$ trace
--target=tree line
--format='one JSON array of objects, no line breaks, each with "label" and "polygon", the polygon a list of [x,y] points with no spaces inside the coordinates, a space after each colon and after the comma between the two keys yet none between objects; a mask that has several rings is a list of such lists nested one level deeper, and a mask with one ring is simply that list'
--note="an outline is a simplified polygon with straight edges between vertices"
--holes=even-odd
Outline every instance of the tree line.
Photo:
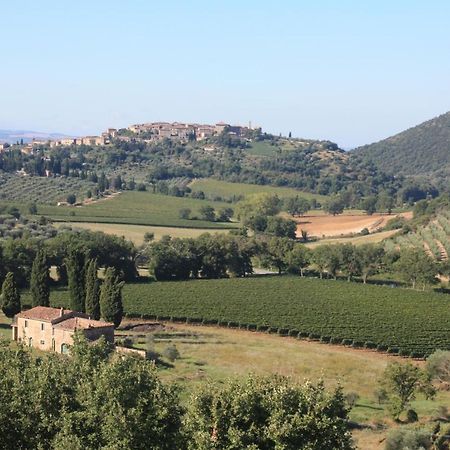
[{"label": "tree line", "polygon": [[[106,268],[103,281],[98,278],[98,268],[96,259],[89,259],[86,254],[70,250],[65,262],[68,274],[69,308],[74,311],[86,313],[94,320],[102,319],[105,321],[114,323],[115,327],[119,326],[123,316],[122,293],[123,281],[121,281],[115,269],[111,267]],[[30,284],[31,306],[50,306],[50,266],[45,252],[40,249],[36,254],[32,266]],[[8,272],[2,285],[0,301],[0,306],[3,312],[7,317],[11,318],[22,310],[20,292],[12,272]]]}]

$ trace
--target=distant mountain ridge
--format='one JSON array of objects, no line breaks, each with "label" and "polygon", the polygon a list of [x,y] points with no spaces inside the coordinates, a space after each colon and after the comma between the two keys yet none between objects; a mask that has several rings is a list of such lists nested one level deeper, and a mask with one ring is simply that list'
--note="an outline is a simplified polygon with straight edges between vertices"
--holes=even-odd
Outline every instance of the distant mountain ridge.
[{"label": "distant mountain ridge", "polygon": [[0,142],[14,143],[23,139],[24,142],[30,142],[33,138],[40,139],[54,139],[63,138],[68,136],[61,133],[49,133],[27,130],[12,130],[0,129]]},{"label": "distant mountain ridge", "polygon": [[362,157],[365,161],[373,163],[377,168],[387,173],[414,176],[426,176],[432,178],[441,178],[450,175],[450,111],[384,140],[357,148],[350,153]]}]

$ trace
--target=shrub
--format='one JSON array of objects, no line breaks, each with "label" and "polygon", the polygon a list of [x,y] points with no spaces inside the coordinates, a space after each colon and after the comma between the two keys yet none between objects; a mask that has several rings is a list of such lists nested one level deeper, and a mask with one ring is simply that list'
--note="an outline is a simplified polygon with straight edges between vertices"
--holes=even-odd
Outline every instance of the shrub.
[{"label": "shrub", "polygon": [[355,340],[353,340],[352,344],[351,344],[353,348],[362,348],[364,345],[365,344],[361,341]]},{"label": "shrub", "polygon": [[342,345],[349,346],[351,346],[353,344],[353,340],[351,339],[343,339],[342,341]]},{"label": "shrub", "polygon": [[386,440],[385,450],[413,450],[430,449],[432,444],[430,433],[425,430],[413,430],[405,428],[396,428],[389,433]]},{"label": "shrub", "polygon": [[342,344],[343,340],[342,338],[338,337],[333,337],[330,339],[330,343],[333,344]]},{"label": "shrub", "polygon": [[277,333],[281,336],[288,336],[289,334],[289,330],[284,328],[278,328],[278,329]]},{"label": "shrub", "polygon": [[164,357],[168,359],[169,361],[173,362],[180,357],[179,351],[178,350],[175,345],[170,345],[164,349],[163,353],[162,353]]},{"label": "shrub", "polygon": [[320,342],[325,343],[329,343],[331,341],[331,337],[329,336],[323,336],[320,338]]},{"label": "shrub", "polygon": [[308,338],[310,340],[320,340],[321,337],[320,334],[314,333],[309,333]]},{"label": "shrub", "polygon": [[373,349],[377,348],[377,346],[374,342],[368,341],[367,341],[364,343],[364,347],[368,349]]},{"label": "shrub", "polygon": [[355,392],[350,392],[345,395],[345,399],[350,408],[352,408],[360,398],[359,394]]},{"label": "shrub", "polygon": [[406,415],[407,413],[407,420],[409,423],[413,423],[418,421],[418,415],[416,411],[412,409],[408,409]]}]

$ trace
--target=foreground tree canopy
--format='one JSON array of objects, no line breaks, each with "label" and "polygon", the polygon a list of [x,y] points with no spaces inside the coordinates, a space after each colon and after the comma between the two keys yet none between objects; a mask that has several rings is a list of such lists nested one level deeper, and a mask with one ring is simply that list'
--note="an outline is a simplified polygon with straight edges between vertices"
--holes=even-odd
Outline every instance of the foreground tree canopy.
[{"label": "foreground tree canopy", "polygon": [[36,358],[27,348],[13,348],[3,343],[0,353],[0,371],[2,378],[0,385],[0,448],[79,450],[112,449],[272,449],[292,450],[302,448],[314,450],[333,449],[353,449],[346,424],[347,412],[341,389],[327,393],[322,384],[298,386],[283,378],[249,378],[242,382],[227,382],[220,387],[206,386],[190,398],[185,407],[181,406],[176,389],[160,382],[153,363],[139,358],[119,356],[111,353],[105,341],[101,340],[95,345],[88,345],[85,340],[77,337],[70,357],[51,354]]}]

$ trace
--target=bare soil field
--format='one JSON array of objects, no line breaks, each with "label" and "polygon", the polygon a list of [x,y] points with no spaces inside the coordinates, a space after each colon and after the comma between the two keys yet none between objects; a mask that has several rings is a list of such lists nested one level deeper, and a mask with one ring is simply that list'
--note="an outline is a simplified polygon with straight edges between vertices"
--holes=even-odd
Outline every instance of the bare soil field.
[{"label": "bare soil field", "polygon": [[332,216],[334,215],[307,215],[295,219],[297,223],[297,234],[300,235],[302,230],[306,231],[312,236],[320,238],[329,237],[336,237],[359,233],[366,227],[371,233],[375,232],[385,226],[387,222],[393,218],[401,216],[408,219],[412,218],[412,212],[406,212],[397,214],[375,214],[371,215],[363,214],[347,214]]}]

